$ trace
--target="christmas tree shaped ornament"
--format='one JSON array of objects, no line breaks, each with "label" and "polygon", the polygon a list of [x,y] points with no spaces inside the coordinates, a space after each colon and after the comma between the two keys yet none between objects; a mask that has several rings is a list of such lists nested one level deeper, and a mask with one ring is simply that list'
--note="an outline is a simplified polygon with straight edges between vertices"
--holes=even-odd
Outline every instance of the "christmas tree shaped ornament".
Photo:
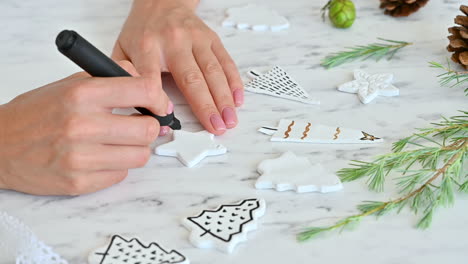
[{"label": "christmas tree shaped ornament", "polygon": [[411,14],[416,12],[421,8],[425,6],[429,0],[380,0],[381,4],[380,3],[380,8],[385,9],[385,14],[395,17],[405,17],[411,15]]},{"label": "christmas tree shaped ornament", "polygon": [[373,100],[378,96],[399,96],[399,89],[392,85],[393,79],[393,74],[377,74],[371,75],[361,70],[354,70],[354,76],[355,80],[346,83],[339,86],[338,89],[340,91],[350,93],[356,93],[363,104],[367,104]]},{"label": "christmas tree shaped ornament", "polygon": [[53,250],[53,249],[37,238],[30,228],[16,218],[4,212],[0,211],[0,263],[34,264],[40,264],[44,263],[51,264],[67,264],[68,262],[56,253]]},{"label": "christmas tree shaped ornament", "polygon": [[458,15],[455,19],[455,23],[460,25],[449,28],[450,35],[449,37],[450,43],[446,50],[453,52],[452,61],[461,65],[466,69],[468,69],[468,6],[463,5],[459,8],[465,15]]},{"label": "christmas tree shaped ornament", "polygon": [[283,16],[282,16],[275,11],[264,7],[251,4],[241,7],[237,7],[231,8],[226,11],[227,17],[223,22],[223,27],[234,27],[238,29],[250,29],[256,31],[272,31],[274,32],[283,30],[289,28],[289,21]]},{"label": "christmas tree shaped ornament", "polygon": [[222,205],[213,210],[205,210],[196,216],[183,219],[184,226],[191,231],[190,240],[192,244],[199,248],[214,248],[227,253],[232,253],[236,245],[247,240],[247,233],[257,229],[257,223],[259,218],[264,215],[266,209],[265,200],[253,198],[240,201],[239,203]]},{"label": "christmas tree shaped ornament", "polygon": [[340,191],[343,187],[339,178],[335,175],[326,171],[320,164],[312,165],[308,158],[296,156],[293,152],[288,151],[284,153],[278,158],[265,160],[260,163],[257,170],[261,175],[254,186],[258,189],[275,189],[280,192],[283,191],[294,190],[298,193],[314,192],[326,193]]},{"label": "christmas tree shaped ornament", "polygon": [[212,156],[225,154],[228,150],[222,145],[214,143],[214,135],[206,131],[200,131],[195,133],[179,130],[173,131],[173,141],[159,146],[155,150],[155,154],[165,156],[177,157],[185,166],[192,167],[199,163],[203,159],[208,156]]},{"label": "christmas tree shaped ornament", "polygon": [[176,250],[167,251],[157,243],[153,242],[148,245],[143,244],[139,239],[135,238],[128,240],[118,235],[114,235],[108,245],[96,250],[89,255],[88,262],[90,264],[188,264],[190,263],[188,259]]},{"label": "christmas tree shaped ornament", "polygon": [[333,25],[339,28],[347,28],[351,27],[355,20],[356,14],[354,3],[350,0],[330,0],[322,9],[322,16],[325,22],[325,17],[328,10],[329,17]]},{"label": "christmas tree shaped ornament", "polygon": [[307,104],[320,104],[320,102],[314,99],[311,99],[308,93],[284,70],[280,66],[276,66],[264,74],[259,73],[253,70],[249,71],[249,75],[254,79],[245,85],[245,90],[255,93],[268,95],[285,99],[301,102]]},{"label": "christmas tree shaped ornament", "polygon": [[259,129],[259,132],[267,135],[271,135],[271,141],[276,142],[316,143],[333,144],[369,144],[382,143],[383,139],[367,132],[360,130],[342,127],[340,126],[330,126],[321,124],[306,120],[297,120],[281,119],[279,123],[278,127],[273,127],[265,126]]}]

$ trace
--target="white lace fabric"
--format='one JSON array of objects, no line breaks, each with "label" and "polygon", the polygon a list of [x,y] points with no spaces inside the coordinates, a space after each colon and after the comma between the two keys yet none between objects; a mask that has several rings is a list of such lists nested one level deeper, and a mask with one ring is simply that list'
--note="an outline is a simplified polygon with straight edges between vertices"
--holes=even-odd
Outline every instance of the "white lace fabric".
[{"label": "white lace fabric", "polygon": [[68,264],[68,262],[53,251],[51,247],[48,246],[37,238],[31,230],[26,225],[16,218],[9,215],[5,212],[0,211],[0,263],[32,264]]}]

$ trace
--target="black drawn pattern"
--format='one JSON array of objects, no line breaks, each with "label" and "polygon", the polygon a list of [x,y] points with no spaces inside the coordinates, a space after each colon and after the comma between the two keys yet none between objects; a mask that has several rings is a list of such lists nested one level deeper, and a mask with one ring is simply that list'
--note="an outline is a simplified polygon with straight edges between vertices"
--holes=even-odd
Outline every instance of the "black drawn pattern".
[{"label": "black drawn pattern", "polygon": [[376,137],[367,133],[363,131],[362,130],[362,134],[365,136],[359,139],[363,141],[364,141],[368,140],[373,141],[381,139],[381,138]]},{"label": "black drawn pattern", "polygon": [[161,246],[156,243],[152,243],[147,246],[143,245],[138,239],[134,238],[127,240],[118,235],[114,235],[111,240],[106,250],[102,253],[94,253],[97,255],[101,255],[102,258],[99,264],[165,264],[188,263],[182,254],[175,250],[168,252],[164,250]]},{"label": "black drawn pattern", "polygon": [[263,75],[259,75],[252,71],[250,73],[253,75],[258,76],[250,82],[245,85],[246,90],[249,90],[253,92],[260,91],[267,92],[265,93],[275,95],[281,97],[285,95],[287,96],[304,100],[309,100],[309,96],[305,90],[285,72],[282,68],[276,66]]},{"label": "black drawn pattern", "polygon": [[204,231],[200,236],[202,237],[208,234],[216,238],[225,242],[230,242],[233,236],[237,234],[242,233],[244,225],[254,220],[253,213],[256,209],[260,208],[260,203],[258,199],[246,199],[237,204],[227,205],[223,205],[215,210],[203,210],[198,216],[186,218]]}]

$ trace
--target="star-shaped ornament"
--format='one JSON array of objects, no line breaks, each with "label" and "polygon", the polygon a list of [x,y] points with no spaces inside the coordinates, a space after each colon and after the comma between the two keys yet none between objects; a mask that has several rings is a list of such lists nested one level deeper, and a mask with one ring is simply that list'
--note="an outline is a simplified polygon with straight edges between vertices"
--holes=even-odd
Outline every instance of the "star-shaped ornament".
[{"label": "star-shaped ornament", "polygon": [[325,193],[338,191],[343,188],[341,181],[337,176],[327,171],[319,164],[312,164],[307,157],[300,157],[289,151],[282,154],[279,158],[265,160],[260,163],[257,170],[261,175],[254,186],[258,189],[276,189],[276,191],[284,191],[293,190],[298,193],[315,192]]},{"label": "star-shaped ornament", "polygon": [[367,104],[378,96],[399,96],[399,89],[392,85],[393,79],[393,74],[377,74],[371,75],[361,70],[354,70],[354,76],[355,80],[346,83],[339,86],[338,89],[340,91],[350,93],[357,93],[359,98],[363,104]]},{"label": "star-shaped ornament", "polygon": [[212,156],[225,154],[228,150],[222,145],[214,143],[214,135],[206,131],[192,132],[178,130],[173,132],[173,141],[159,146],[155,150],[155,154],[165,156],[177,157],[185,166],[192,167],[199,163],[203,159],[208,156]]}]

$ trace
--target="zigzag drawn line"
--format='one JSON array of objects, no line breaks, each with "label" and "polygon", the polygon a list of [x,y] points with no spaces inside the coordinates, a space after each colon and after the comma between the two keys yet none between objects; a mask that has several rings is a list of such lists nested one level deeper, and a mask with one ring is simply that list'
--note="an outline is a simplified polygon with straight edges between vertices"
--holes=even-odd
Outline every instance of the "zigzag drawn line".
[{"label": "zigzag drawn line", "polygon": [[339,127],[337,127],[336,132],[334,135],[334,136],[333,140],[337,140],[338,139],[338,135],[342,132],[341,131]]},{"label": "zigzag drawn line", "polygon": [[305,131],[303,133],[303,137],[302,135],[301,140],[304,140],[308,135],[308,133],[310,130],[311,123],[307,123],[309,124],[305,127]]},{"label": "zigzag drawn line", "polygon": [[295,121],[293,120],[290,125],[289,125],[287,130],[284,135],[285,140],[287,137],[288,139],[290,135],[288,134],[291,132],[293,125],[294,127]]}]

